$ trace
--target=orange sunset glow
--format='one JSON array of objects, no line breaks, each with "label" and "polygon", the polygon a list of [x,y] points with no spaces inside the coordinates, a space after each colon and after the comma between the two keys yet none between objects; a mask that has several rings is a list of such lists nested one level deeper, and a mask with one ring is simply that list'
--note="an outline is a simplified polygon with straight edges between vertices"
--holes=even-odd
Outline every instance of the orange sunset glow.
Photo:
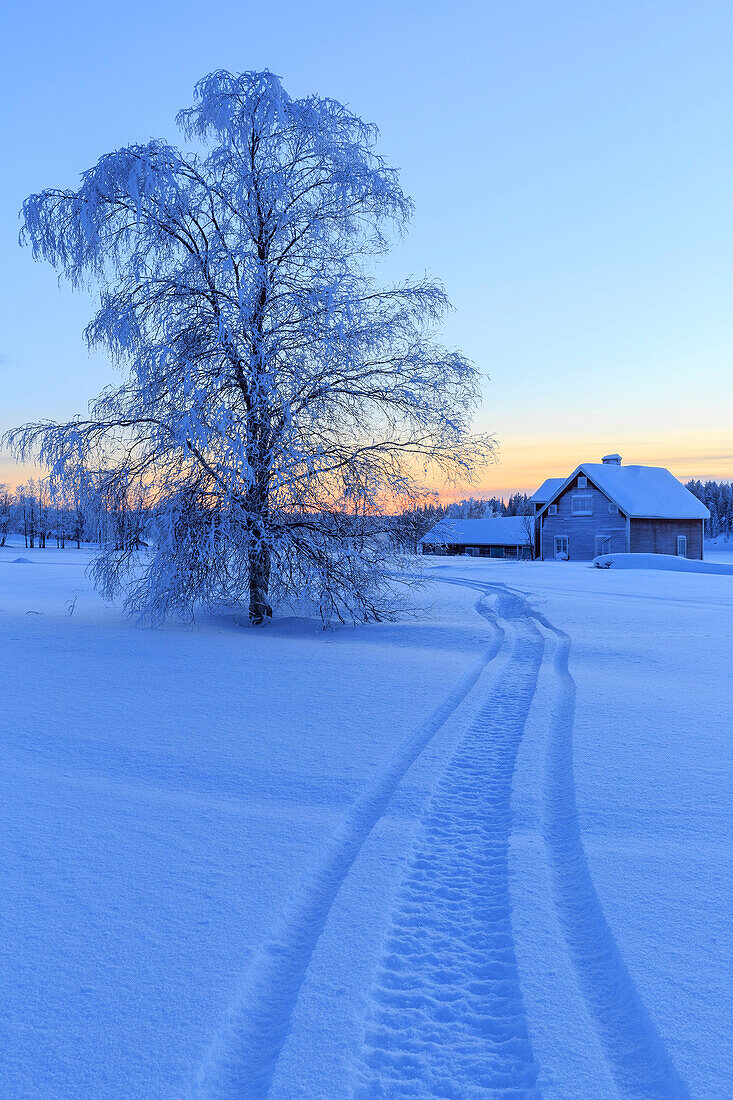
[{"label": "orange sunset glow", "polygon": [[515,437],[500,439],[496,462],[485,470],[478,485],[464,493],[457,491],[441,492],[440,496],[450,499],[464,495],[508,496],[515,492],[532,492],[548,477],[566,476],[582,462],[597,462],[608,452],[619,451],[626,465],[647,465],[667,467],[683,484],[691,479],[708,480],[728,480],[733,478],[733,441],[729,432],[707,432],[703,439],[696,433],[676,433],[648,438],[611,436],[602,439],[587,437],[560,439],[556,437],[523,439]]},{"label": "orange sunset glow", "polygon": [[[495,462],[484,469],[476,484],[448,488],[436,484],[435,489],[440,499],[446,501],[472,496],[507,497],[516,492],[532,493],[546,478],[565,476],[582,462],[598,462],[605,453],[618,450],[626,465],[647,465],[667,467],[683,484],[691,479],[708,480],[733,480],[733,440],[730,433],[722,430],[710,430],[702,437],[694,432],[659,434],[650,437],[626,436],[560,438],[551,436],[526,438],[497,436],[498,449]],[[19,466],[5,454],[0,461],[0,482],[14,488],[30,478],[44,476],[45,471],[33,466]]]}]

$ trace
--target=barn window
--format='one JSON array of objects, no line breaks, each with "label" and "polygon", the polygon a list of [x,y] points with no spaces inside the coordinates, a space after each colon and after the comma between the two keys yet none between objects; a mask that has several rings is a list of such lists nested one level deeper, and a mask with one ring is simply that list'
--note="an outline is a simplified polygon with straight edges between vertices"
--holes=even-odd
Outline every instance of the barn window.
[{"label": "barn window", "polygon": [[571,510],[573,516],[588,516],[593,514],[593,499],[591,495],[576,495],[572,497]]},{"label": "barn window", "polygon": [[551,516],[557,516],[558,512],[558,506],[555,504],[551,504],[548,509],[548,514]]},{"label": "barn window", "polygon": [[610,515],[615,515],[619,514],[619,510],[618,506],[610,502],[608,506],[608,511]]},{"label": "barn window", "polygon": [[580,489],[585,489],[588,487],[587,476],[579,476],[577,486]]},{"label": "barn window", "polygon": [[555,558],[565,560],[567,560],[569,556],[569,540],[567,536],[555,536],[554,540],[555,554]]}]

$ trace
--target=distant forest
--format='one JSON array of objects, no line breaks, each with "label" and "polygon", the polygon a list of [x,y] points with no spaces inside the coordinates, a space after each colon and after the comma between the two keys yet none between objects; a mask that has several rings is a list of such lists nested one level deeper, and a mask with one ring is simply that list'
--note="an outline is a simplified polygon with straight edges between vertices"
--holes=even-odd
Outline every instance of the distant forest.
[{"label": "distant forest", "polygon": [[[51,497],[45,484],[39,481],[31,481],[14,492],[0,483],[0,546],[5,545],[6,538],[12,533],[24,536],[26,546],[43,548],[50,543],[62,548],[68,543],[78,546],[83,542],[93,542],[101,546],[124,546],[130,548],[142,545],[149,525],[148,509],[143,501],[129,497],[111,496],[102,483],[89,489],[78,499],[62,499]],[[534,509],[528,495],[517,493],[507,498],[469,498],[445,505],[435,501],[391,517],[391,539],[400,548],[418,552],[420,539],[445,516],[464,519],[533,514]],[[705,524],[705,538],[733,537],[733,482],[691,480],[685,486],[708,507],[712,517]]]},{"label": "distant forest", "polygon": [[728,537],[733,537],[733,482],[727,482],[690,480],[685,487],[707,506],[711,514],[710,520],[705,522],[705,538],[715,538],[721,535]]}]

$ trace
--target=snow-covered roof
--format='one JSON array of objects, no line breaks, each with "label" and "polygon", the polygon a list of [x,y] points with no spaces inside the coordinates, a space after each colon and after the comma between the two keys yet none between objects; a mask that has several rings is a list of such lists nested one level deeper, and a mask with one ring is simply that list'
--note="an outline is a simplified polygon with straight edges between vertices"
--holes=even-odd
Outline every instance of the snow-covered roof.
[{"label": "snow-covered roof", "polygon": [[478,519],[464,519],[445,517],[419,541],[429,545],[477,545],[518,546],[527,545],[531,540],[533,516],[513,516],[511,517],[494,517]]},{"label": "snow-covered roof", "polygon": [[547,478],[534,494],[530,498],[531,503],[543,504],[547,502],[564,483],[565,478]]},{"label": "snow-covered roof", "polygon": [[704,519],[709,517],[708,509],[665,468],[597,463],[584,463],[575,470],[545,502],[545,506],[553,499],[580,474],[584,474],[623,512],[632,518],[687,519]]}]

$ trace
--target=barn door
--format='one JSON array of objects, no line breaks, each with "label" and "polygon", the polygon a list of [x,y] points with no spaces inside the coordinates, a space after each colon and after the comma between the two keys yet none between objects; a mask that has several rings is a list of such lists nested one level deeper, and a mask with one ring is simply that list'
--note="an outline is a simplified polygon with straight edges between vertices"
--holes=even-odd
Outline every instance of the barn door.
[{"label": "barn door", "polygon": [[595,557],[611,553],[611,535],[595,535]]}]

